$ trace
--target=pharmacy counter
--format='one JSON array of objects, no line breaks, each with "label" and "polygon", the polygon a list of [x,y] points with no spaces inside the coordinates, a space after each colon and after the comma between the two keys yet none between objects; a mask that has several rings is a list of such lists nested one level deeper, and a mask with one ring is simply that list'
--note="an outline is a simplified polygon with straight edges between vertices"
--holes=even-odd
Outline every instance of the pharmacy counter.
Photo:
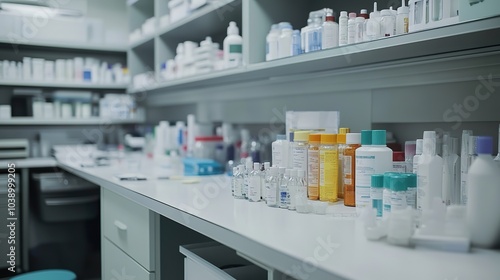
[{"label": "pharmacy counter", "polygon": [[[388,245],[384,242],[370,242],[364,237],[362,224],[355,219],[355,211],[340,204],[329,207],[327,215],[301,214],[287,210],[271,208],[262,203],[253,203],[232,198],[228,180],[225,176],[216,176],[200,178],[200,183],[184,184],[179,181],[154,179],[149,176],[147,181],[120,181],[114,177],[124,170],[119,167],[93,167],[85,168],[78,164],[60,161],[58,165],[62,168],[123,196],[149,209],[230,247],[256,262],[289,274],[298,279],[451,279],[473,279],[492,280],[500,278],[500,251],[474,249],[468,254],[413,249]],[[150,166],[146,161],[141,164],[143,170]],[[151,175],[145,170],[144,175]]]}]

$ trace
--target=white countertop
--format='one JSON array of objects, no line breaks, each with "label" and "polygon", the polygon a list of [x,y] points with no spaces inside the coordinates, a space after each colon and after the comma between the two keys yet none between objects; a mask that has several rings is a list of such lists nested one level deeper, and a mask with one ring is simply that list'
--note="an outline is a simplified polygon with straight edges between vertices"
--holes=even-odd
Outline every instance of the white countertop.
[{"label": "white countertop", "polygon": [[47,158],[31,158],[9,159],[4,159],[0,160],[0,166],[6,168],[8,164],[14,163],[16,168],[32,168],[51,167],[55,167],[57,166],[57,162],[55,158],[49,157]]},{"label": "white countertop", "polygon": [[[233,199],[226,176],[217,176],[203,177],[199,184],[183,184],[179,181],[150,178],[146,181],[120,181],[113,176],[124,172],[124,165],[111,167],[82,168],[79,164],[59,162],[60,167],[120,194],[160,214],[195,230],[267,265],[284,272],[288,272],[297,279],[416,279],[463,280],[467,279],[496,280],[500,279],[500,251],[474,249],[467,254],[415,249],[393,246],[386,243],[369,241],[364,237],[362,223],[354,218],[355,209],[346,207],[341,204],[329,206],[328,215],[300,214],[292,211],[267,207],[264,202],[252,203],[245,200]],[[143,170],[152,166],[152,162],[141,164]],[[151,175],[150,171],[143,174]]]}]

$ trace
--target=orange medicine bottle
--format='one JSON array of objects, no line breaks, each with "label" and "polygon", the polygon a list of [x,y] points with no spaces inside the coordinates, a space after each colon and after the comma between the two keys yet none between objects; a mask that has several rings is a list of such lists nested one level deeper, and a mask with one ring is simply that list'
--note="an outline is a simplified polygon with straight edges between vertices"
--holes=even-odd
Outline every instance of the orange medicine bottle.
[{"label": "orange medicine bottle", "polygon": [[321,138],[321,134],[310,134],[309,137],[308,160],[307,181],[307,188],[308,198],[311,200],[319,200],[319,178],[320,174],[319,157],[319,150]]},{"label": "orange medicine bottle", "polygon": [[361,133],[346,133],[346,146],[343,153],[343,169],[344,191],[344,205],[347,206],[355,207],[355,150],[361,146]]}]

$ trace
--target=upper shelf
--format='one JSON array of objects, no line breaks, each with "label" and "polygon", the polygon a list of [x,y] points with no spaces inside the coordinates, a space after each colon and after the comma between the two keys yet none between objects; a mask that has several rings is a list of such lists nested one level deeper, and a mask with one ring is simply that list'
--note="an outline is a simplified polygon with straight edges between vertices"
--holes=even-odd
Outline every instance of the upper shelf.
[{"label": "upper shelf", "polygon": [[105,119],[96,117],[77,119],[79,118],[61,119],[38,119],[31,117],[15,117],[8,119],[0,119],[0,125],[27,125],[25,126],[34,125],[38,126],[41,125],[48,125],[52,126],[63,125],[98,125],[121,124],[137,124],[142,123],[145,121],[143,117],[140,117],[132,119]]},{"label": "upper shelf", "polygon": [[54,82],[36,81],[32,81],[10,80],[0,80],[0,86],[17,87],[26,87],[49,88],[61,88],[84,89],[108,89],[125,90],[128,86],[124,84],[100,84],[77,82],[60,82],[52,81]]},{"label": "upper shelf", "polygon": [[[373,87],[373,81],[370,77],[379,77],[399,74],[393,70],[405,67],[408,74],[405,81],[398,81],[398,83],[411,82],[413,68],[416,64],[425,62],[428,70],[429,63],[437,67],[436,58],[448,60],[463,59],[465,54],[479,54],[484,52],[499,51],[500,37],[495,35],[500,31],[500,16],[485,19],[460,23],[455,25],[412,33],[404,35],[330,49],[274,61],[251,64],[244,67],[190,77],[177,80],[158,83],[145,90],[154,93],[168,93],[169,98],[162,98],[158,94],[150,95],[147,102],[151,105],[165,105],[196,102],[202,100],[217,98],[217,93],[206,94],[210,87],[227,87],[231,85],[250,85],[254,86],[280,81],[295,81],[309,77],[317,77],[323,75],[350,75],[350,81],[357,84],[355,86]],[[247,95],[247,92],[231,91],[231,96],[221,97],[230,99],[243,98],[242,94]],[[377,81],[378,86],[390,86],[382,81]],[[367,71],[378,70],[367,75]],[[448,73],[438,73],[444,75]]]},{"label": "upper shelf", "polygon": [[52,41],[30,40],[25,41],[21,42],[17,42],[13,43],[10,39],[6,38],[0,38],[0,45],[4,47],[8,47],[15,48],[19,46],[38,47],[46,49],[56,49],[78,51],[106,52],[119,53],[126,53],[127,49],[126,45],[116,45],[94,44],[78,44],[63,42]]}]

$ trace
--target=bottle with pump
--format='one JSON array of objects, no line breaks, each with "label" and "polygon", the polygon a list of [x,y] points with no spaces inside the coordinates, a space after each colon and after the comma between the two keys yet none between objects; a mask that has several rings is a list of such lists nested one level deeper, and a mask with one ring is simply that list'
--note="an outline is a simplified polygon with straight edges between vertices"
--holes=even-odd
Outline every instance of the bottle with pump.
[{"label": "bottle with pump", "polygon": [[257,202],[261,201],[261,178],[260,163],[256,162],[254,163],[253,164],[253,170],[250,174],[249,177],[249,181],[248,200],[251,202]]},{"label": "bottle with pump", "polygon": [[226,68],[230,68],[242,66],[243,64],[242,46],[243,40],[239,33],[239,29],[235,21],[231,21],[227,30],[227,36],[224,40],[223,44],[224,54],[224,60]]},{"label": "bottle with pump", "polygon": [[307,195],[310,200],[319,200],[319,178],[320,174],[319,167],[320,169],[319,156],[319,150],[321,138],[321,134],[310,134],[309,137],[308,160],[308,165],[307,174],[308,178],[307,183]]},{"label": "bottle with pump", "polygon": [[466,213],[466,220],[470,233],[471,241],[472,245],[484,248],[494,248],[500,245],[500,219],[497,217],[500,212],[500,203],[497,202],[500,197],[500,189],[499,185],[500,179],[500,167],[493,159],[492,155],[493,151],[493,138],[488,136],[479,136],[477,139],[477,150],[478,157],[473,163],[468,171],[467,187],[468,193],[468,201]]},{"label": "bottle with pump", "polygon": [[375,130],[371,131],[363,130],[361,136],[362,146],[356,150],[355,154],[356,160],[356,185],[355,189],[356,197],[356,208],[358,212],[369,206],[370,202],[370,196],[371,174],[381,174],[392,171],[392,150],[386,146],[386,130]]},{"label": "bottle with pump", "polygon": [[286,138],[286,135],[277,135],[277,137],[276,141],[272,143],[272,162],[273,166],[282,167],[287,167],[288,163],[288,156],[289,144]]},{"label": "bottle with pump", "polygon": [[498,151],[497,155],[494,160],[497,162],[500,162],[500,124],[499,126],[498,141]]},{"label": "bottle with pump", "polygon": [[347,45],[348,43],[348,16],[347,11],[341,11],[339,19],[339,46]]},{"label": "bottle with pump", "polygon": [[268,176],[266,176],[266,180],[265,184],[266,190],[266,199],[265,199],[267,206],[272,207],[278,207],[278,196],[279,182],[280,182],[278,173],[279,169],[279,168],[274,166],[270,168],[270,170]]},{"label": "bottle with pump", "polygon": [[425,131],[423,139],[423,152],[419,161],[417,172],[418,179],[417,182],[417,208],[421,213],[425,211],[430,210],[432,206],[432,202],[436,197],[441,199],[442,195],[442,177],[443,161],[441,157],[436,154],[436,131]]},{"label": "bottle with pump", "polygon": [[279,208],[287,209],[289,205],[289,195],[288,184],[290,176],[291,170],[292,169],[286,169],[286,170],[283,177],[281,178],[279,188],[279,200],[278,202]]},{"label": "bottle with pump", "polygon": [[279,26],[278,24],[273,24],[269,33],[266,38],[266,61],[270,61],[278,58],[278,39],[280,35],[280,31]]},{"label": "bottle with pump", "polygon": [[396,24],[396,35],[405,34],[409,32],[409,7],[405,5],[405,0],[402,0],[402,6],[397,9]]},{"label": "bottle with pump", "polygon": [[417,139],[416,142],[416,148],[415,155],[413,158],[413,173],[416,174],[417,174],[419,161],[423,151],[423,139]]},{"label": "bottle with pump", "polygon": [[289,197],[288,200],[288,210],[296,211],[296,201],[298,189],[297,179],[298,175],[298,170],[293,168],[290,172],[290,176],[289,176],[287,185]]},{"label": "bottle with pump", "polygon": [[338,157],[337,134],[321,134],[321,145],[319,150],[320,160],[320,201],[336,202],[338,199]]},{"label": "bottle with pump", "polygon": [[244,167],[243,165],[239,165],[237,168],[237,172],[234,174],[235,180],[234,197],[238,199],[244,199],[245,197],[243,192],[244,186]]},{"label": "bottle with pump", "polygon": [[280,31],[281,29],[280,34],[278,42],[278,50],[279,48],[278,58],[283,58],[292,56],[292,43],[293,29],[291,24],[287,22],[281,22],[279,25]]},{"label": "bottle with pump", "polygon": [[322,50],[327,49],[335,47],[339,45],[338,39],[339,41],[339,26],[335,21],[335,19],[331,10],[330,9],[327,13],[325,22],[323,23],[322,30]]},{"label": "bottle with pump", "polygon": [[468,164],[469,142],[469,137],[472,136],[473,131],[469,130],[463,130],[462,134],[461,151],[461,204],[466,205],[467,203],[467,184],[466,186],[468,170],[469,165]]},{"label": "bottle with pump", "polygon": [[309,210],[307,194],[307,188],[306,171],[304,170],[298,170],[297,183],[296,205],[295,205],[297,213],[309,213]]},{"label": "bottle with pump", "polygon": [[355,152],[361,145],[361,133],[346,133],[346,147],[343,154],[343,171],[344,197],[344,205],[346,206],[355,207],[355,171],[356,167]]},{"label": "bottle with pump", "polygon": [[321,16],[317,15],[313,18],[313,23],[309,32],[308,33],[308,42],[309,46],[308,51],[311,52],[318,51],[322,49],[322,30],[323,20]]},{"label": "bottle with pump", "polygon": [[348,36],[347,40],[347,44],[354,44],[356,41],[356,13],[351,12],[350,14],[349,12],[349,18],[348,20],[347,31]]}]

